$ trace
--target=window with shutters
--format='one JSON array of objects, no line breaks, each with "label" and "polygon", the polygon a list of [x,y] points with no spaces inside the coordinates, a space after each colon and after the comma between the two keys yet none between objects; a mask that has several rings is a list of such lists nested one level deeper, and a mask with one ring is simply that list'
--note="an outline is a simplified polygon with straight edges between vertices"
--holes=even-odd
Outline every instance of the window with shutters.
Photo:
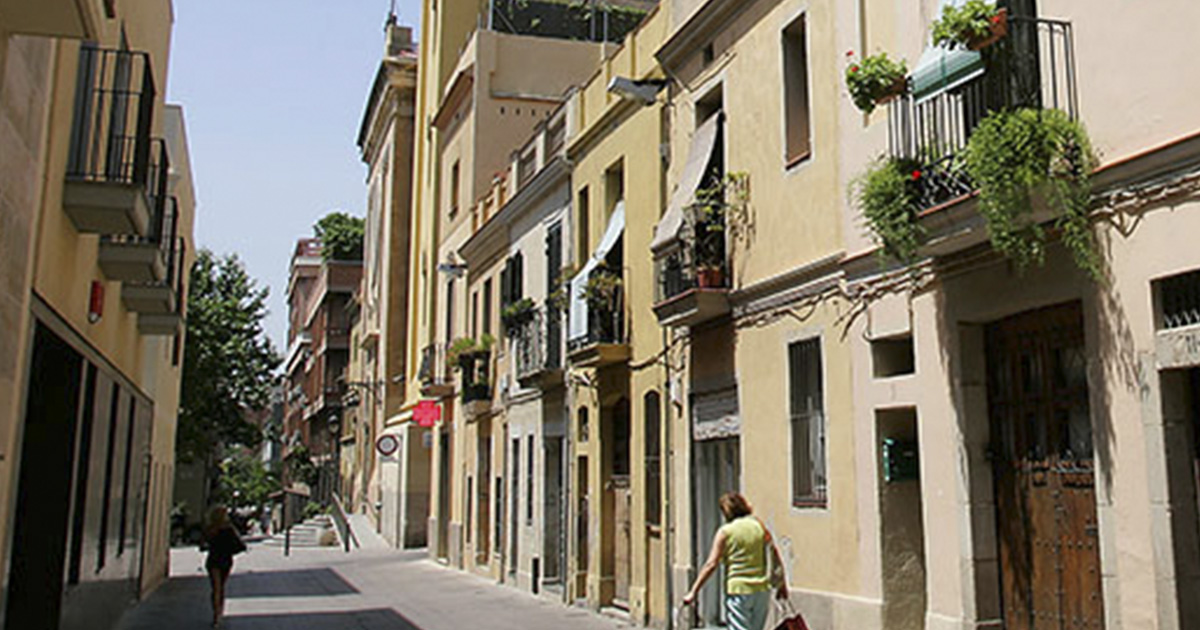
[{"label": "window with shutters", "polygon": [[491,279],[485,280],[483,291],[483,334],[491,334],[492,330],[492,323],[493,287],[493,283]]},{"label": "window with shutters", "polygon": [[645,454],[644,452],[646,479],[646,514],[645,518],[647,525],[661,525],[661,479],[662,475],[661,464],[661,403],[659,394],[655,390],[644,395]]},{"label": "window with shutters", "polygon": [[823,381],[821,347],[819,337],[790,344],[788,348],[789,394],[792,461],[792,502],[795,507],[825,507],[827,500],[826,453],[826,427],[823,400]]},{"label": "window with shutters", "polygon": [[786,160],[789,167],[797,164],[808,158],[811,154],[810,107],[808,79],[808,66],[805,17],[801,16],[784,29],[782,37],[783,43],[783,84],[784,88],[786,137]]}]

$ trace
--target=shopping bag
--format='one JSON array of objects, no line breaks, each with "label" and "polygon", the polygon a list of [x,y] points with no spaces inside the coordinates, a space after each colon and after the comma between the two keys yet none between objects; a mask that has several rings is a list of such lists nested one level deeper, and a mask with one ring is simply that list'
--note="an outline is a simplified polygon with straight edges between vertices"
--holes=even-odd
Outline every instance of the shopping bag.
[{"label": "shopping bag", "polygon": [[809,630],[808,626],[799,611],[794,608],[790,601],[786,600],[777,600],[777,605],[778,621],[773,630]]}]

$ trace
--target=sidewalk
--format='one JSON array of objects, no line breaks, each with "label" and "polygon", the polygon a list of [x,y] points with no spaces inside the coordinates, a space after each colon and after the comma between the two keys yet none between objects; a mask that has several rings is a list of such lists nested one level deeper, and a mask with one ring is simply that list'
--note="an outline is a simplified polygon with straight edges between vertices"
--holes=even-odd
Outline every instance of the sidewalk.
[{"label": "sidewalk", "polygon": [[[238,557],[229,586],[224,627],[228,630],[460,630],[476,628],[523,630],[612,630],[633,627],[626,623],[553,602],[425,560],[423,552],[364,549],[347,554],[339,549],[298,549],[285,558],[281,549],[252,544],[249,552]],[[210,627],[209,589],[201,555],[193,549],[172,550],[172,576],[169,582],[127,614],[117,630],[199,630]]]}]

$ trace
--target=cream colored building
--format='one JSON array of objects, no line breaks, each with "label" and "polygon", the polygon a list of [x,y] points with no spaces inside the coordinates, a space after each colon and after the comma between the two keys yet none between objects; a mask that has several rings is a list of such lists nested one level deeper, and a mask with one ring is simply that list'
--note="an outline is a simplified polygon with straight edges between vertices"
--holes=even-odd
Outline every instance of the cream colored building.
[{"label": "cream colored building", "polygon": [[0,525],[0,552],[4,567],[4,628],[110,628],[129,602],[156,588],[167,576],[168,518],[173,477],[187,275],[193,255],[192,232],[195,204],[182,108],[163,105],[173,14],[169,0],[130,4],[79,2],[0,3],[0,145],[9,157],[0,167],[4,289],[0,304],[6,335],[0,344],[0,502],[7,507]]},{"label": "cream colored building", "polygon": [[[428,107],[432,145],[417,152],[420,177],[430,178],[418,184],[417,207],[421,222],[432,223],[430,240],[418,229],[424,251],[416,281],[424,284],[413,299],[430,308],[418,316],[430,325],[419,338],[433,368],[422,372],[418,394],[441,405],[443,418],[434,437],[434,479],[430,515],[430,546],[433,554],[457,566],[497,578],[506,575],[506,550],[503,545],[513,511],[503,498],[512,496],[505,472],[514,459],[508,447],[506,420],[496,400],[499,393],[496,365],[504,349],[501,345],[480,354],[470,379],[463,379],[447,359],[451,347],[459,338],[480,342],[484,335],[499,336],[499,266],[502,250],[481,250],[478,260],[463,262],[463,246],[501,210],[509,195],[501,173],[508,168],[511,152],[526,143],[533,130],[562,103],[570,86],[586,77],[607,46],[603,43],[509,33],[493,27],[455,31],[454,14],[427,15],[424,46],[456,33],[461,42],[434,106]],[[427,166],[419,165],[426,150],[435,156]],[[447,60],[431,60],[430,73]]]},{"label": "cream colored building", "polygon": [[[415,102],[418,79],[417,56],[411,30],[389,19],[384,54],[369,97],[357,142],[368,169],[368,205],[366,221],[364,273],[360,313],[363,329],[354,353],[358,376],[348,379],[359,405],[360,425],[356,433],[357,473],[358,483],[353,497],[347,497],[353,509],[368,513],[385,539],[397,547],[423,547],[426,543],[431,445],[422,439],[427,432],[410,423],[404,402],[409,368],[409,274],[413,246],[411,242],[415,128]],[[394,454],[380,457],[375,442],[386,433],[396,437],[401,447]]]}]

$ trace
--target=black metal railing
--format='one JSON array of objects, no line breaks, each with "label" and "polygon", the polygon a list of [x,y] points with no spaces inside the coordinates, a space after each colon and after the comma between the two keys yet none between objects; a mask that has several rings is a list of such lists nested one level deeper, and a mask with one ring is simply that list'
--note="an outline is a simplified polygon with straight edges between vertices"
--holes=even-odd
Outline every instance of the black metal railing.
[{"label": "black metal railing", "polygon": [[611,299],[604,303],[589,302],[587,309],[587,319],[586,334],[580,337],[569,340],[568,344],[571,350],[576,350],[589,346],[599,344],[627,344],[626,318],[624,312],[624,298],[622,288],[618,286],[614,290]]},{"label": "black metal railing", "polygon": [[156,91],[149,54],[84,46],[80,51],[77,90],[66,177],[73,180],[145,185],[150,181],[152,142],[151,138]]},{"label": "black metal railing", "polygon": [[514,333],[511,338],[515,356],[517,375],[518,379],[524,379],[538,374],[548,368],[548,350],[545,320],[542,309],[536,309],[530,313],[527,319],[516,324]]},{"label": "black metal railing", "polygon": [[1073,119],[1079,114],[1072,24],[1063,21],[1015,16],[1009,18],[1009,34],[981,51],[984,71],[978,76],[927,97],[917,98],[910,92],[889,104],[889,156],[909,160],[919,167],[920,208],[928,208],[970,193],[976,188],[964,169],[963,152],[976,126],[991,113],[1016,108],[1061,109]]},{"label": "black metal railing", "polygon": [[723,222],[718,227],[697,219],[697,208],[689,208],[680,231],[678,245],[656,257],[655,264],[659,282],[656,302],[664,302],[691,290],[699,288],[714,289],[726,289],[730,287],[725,244],[725,232]]},{"label": "black metal railing", "polygon": [[462,384],[462,399],[464,403],[486,400],[491,400],[492,395],[491,380],[491,352],[477,351],[460,355],[458,359],[461,372]]}]

